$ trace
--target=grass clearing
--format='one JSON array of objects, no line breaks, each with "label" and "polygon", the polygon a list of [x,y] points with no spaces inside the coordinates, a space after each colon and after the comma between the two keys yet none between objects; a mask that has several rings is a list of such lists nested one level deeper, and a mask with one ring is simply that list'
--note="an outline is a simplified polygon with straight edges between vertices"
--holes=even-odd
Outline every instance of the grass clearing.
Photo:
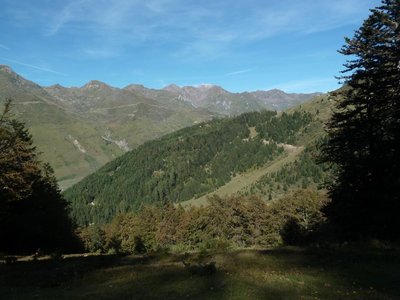
[{"label": "grass clearing", "polygon": [[303,149],[302,147],[297,147],[289,151],[285,151],[285,153],[277,158],[271,162],[266,163],[263,167],[255,169],[242,173],[238,174],[230,180],[230,181],[213,192],[209,193],[198,198],[192,199],[178,203],[184,207],[191,206],[196,206],[207,205],[208,197],[215,195],[222,197],[233,195],[243,190],[259,180],[260,178],[269,173],[277,172],[283,165],[292,162],[299,156]]},{"label": "grass clearing", "polygon": [[124,257],[112,256],[68,256],[61,261],[44,260],[36,261],[22,261],[10,266],[0,264],[0,299],[7,299],[189,299],[400,299],[400,259],[399,250],[323,249],[283,248],[271,250],[239,250],[221,253],[209,253],[205,255],[194,253],[184,256],[190,262],[216,262],[217,272],[211,275],[191,275],[182,263],[183,255],[173,254],[162,254],[150,256],[128,256]]}]

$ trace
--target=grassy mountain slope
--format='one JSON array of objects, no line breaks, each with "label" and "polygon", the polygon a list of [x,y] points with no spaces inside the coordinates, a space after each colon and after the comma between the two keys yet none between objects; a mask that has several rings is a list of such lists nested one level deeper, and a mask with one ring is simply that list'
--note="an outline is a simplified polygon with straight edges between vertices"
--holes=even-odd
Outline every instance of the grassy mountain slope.
[{"label": "grassy mountain slope", "polygon": [[[91,124],[86,120],[78,115],[66,109],[62,105],[58,103],[44,90],[39,86],[22,78],[4,66],[0,71],[0,94],[2,99],[13,98],[14,110],[15,114],[20,120],[24,121],[32,134],[35,144],[43,154],[42,159],[50,162],[56,172],[58,179],[62,181],[71,179],[78,177],[77,174],[81,177],[94,170],[122,152],[116,147],[112,146],[102,148],[95,138],[99,135]],[[84,151],[80,151],[76,146],[85,140],[83,147]]]},{"label": "grassy mountain slope", "polygon": [[290,151],[286,151],[277,157],[273,160],[260,167],[253,169],[248,170],[235,176],[228,182],[214,191],[197,198],[190,199],[181,203],[184,207],[189,206],[199,206],[208,204],[208,198],[214,195],[225,197],[230,195],[241,194],[245,191],[252,185],[257,182],[265,176],[274,172],[278,171],[286,164],[288,164],[296,160],[304,148],[300,146]]}]

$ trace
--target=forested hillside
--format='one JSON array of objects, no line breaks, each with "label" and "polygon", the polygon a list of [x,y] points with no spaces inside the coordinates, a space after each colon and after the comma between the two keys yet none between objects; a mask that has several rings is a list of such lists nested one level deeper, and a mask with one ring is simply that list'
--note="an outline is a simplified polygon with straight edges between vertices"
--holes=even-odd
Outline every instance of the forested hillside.
[{"label": "forested hillside", "polygon": [[[328,94],[316,98],[287,111],[282,117],[285,118],[293,113],[300,114],[306,113],[311,117],[311,121],[301,130],[293,134],[291,138],[295,143],[280,144],[284,149],[284,153],[273,160],[268,162],[260,167],[254,169],[250,169],[233,177],[228,183],[209,194],[200,197],[196,197],[183,203],[184,206],[193,205],[197,206],[208,204],[207,197],[215,195],[221,197],[233,195],[240,196],[257,196],[266,201],[279,198],[291,191],[300,188],[305,188],[324,189],[326,181],[330,180],[329,171],[329,166],[318,162],[320,144],[325,140],[325,133],[323,124],[329,119],[335,99],[340,96],[337,94]],[[273,135],[279,135],[279,129],[270,124],[259,124],[255,129],[263,127]]]},{"label": "forested hillside", "polygon": [[249,186],[240,191],[239,194],[246,195],[256,195],[266,200],[271,200],[286,193],[290,190],[300,188],[319,188],[327,180],[328,174],[324,168],[324,165],[317,163],[316,158],[318,155],[317,145],[314,143],[305,148],[297,158],[292,162],[287,163],[277,170],[266,174]]},{"label": "forested hillside", "polygon": [[259,167],[285,154],[287,147],[295,145],[313,122],[313,114],[300,110],[289,113],[279,113],[268,111],[247,113],[234,118],[228,118],[215,120],[184,129],[154,141],[147,143],[111,162],[99,170],[65,192],[65,196],[71,204],[72,215],[79,225],[109,222],[116,213],[134,210],[140,207],[142,203],[157,203],[166,201],[179,202],[208,193],[230,181],[235,174]]}]

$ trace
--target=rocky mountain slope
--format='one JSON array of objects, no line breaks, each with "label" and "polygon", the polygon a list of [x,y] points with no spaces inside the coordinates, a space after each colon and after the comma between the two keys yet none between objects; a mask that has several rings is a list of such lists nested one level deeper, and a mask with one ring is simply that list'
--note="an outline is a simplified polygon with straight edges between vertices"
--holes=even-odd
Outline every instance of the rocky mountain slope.
[{"label": "rocky mountain slope", "polygon": [[225,115],[237,115],[245,112],[258,111],[264,109],[281,111],[297,105],[321,94],[321,93],[302,94],[288,93],[275,89],[267,91],[261,91],[237,93],[231,93],[218,86],[209,84],[201,85],[196,87],[190,86],[179,87],[173,84],[162,89],[171,93],[181,99],[189,103],[196,107],[201,107]]}]

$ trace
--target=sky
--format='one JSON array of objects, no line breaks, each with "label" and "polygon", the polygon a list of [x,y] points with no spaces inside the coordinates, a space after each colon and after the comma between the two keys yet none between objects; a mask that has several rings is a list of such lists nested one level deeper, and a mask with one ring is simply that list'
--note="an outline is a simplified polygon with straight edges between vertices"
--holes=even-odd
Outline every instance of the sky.
[{"label": "sky", "polygon": [[172,83],[182,86],[189,85],[212,84],[219,85],[232,92],[279,89],[289,92],[325,92],[339,88],[337,77],[343,68],[346,58],[337,52],[343,45],[345,36],[351,37],[369,14],[369,9],[381,5],[379,0],[184,0],[5,0],[0,0],[0,64],[8,65],[20,75],[43,86],[49,86],[57,83],[67,87],[74,86],[79,87],[92,80],[100,80],[112,86],[121,88],[133,83],[152,88],[161,88]]}]

